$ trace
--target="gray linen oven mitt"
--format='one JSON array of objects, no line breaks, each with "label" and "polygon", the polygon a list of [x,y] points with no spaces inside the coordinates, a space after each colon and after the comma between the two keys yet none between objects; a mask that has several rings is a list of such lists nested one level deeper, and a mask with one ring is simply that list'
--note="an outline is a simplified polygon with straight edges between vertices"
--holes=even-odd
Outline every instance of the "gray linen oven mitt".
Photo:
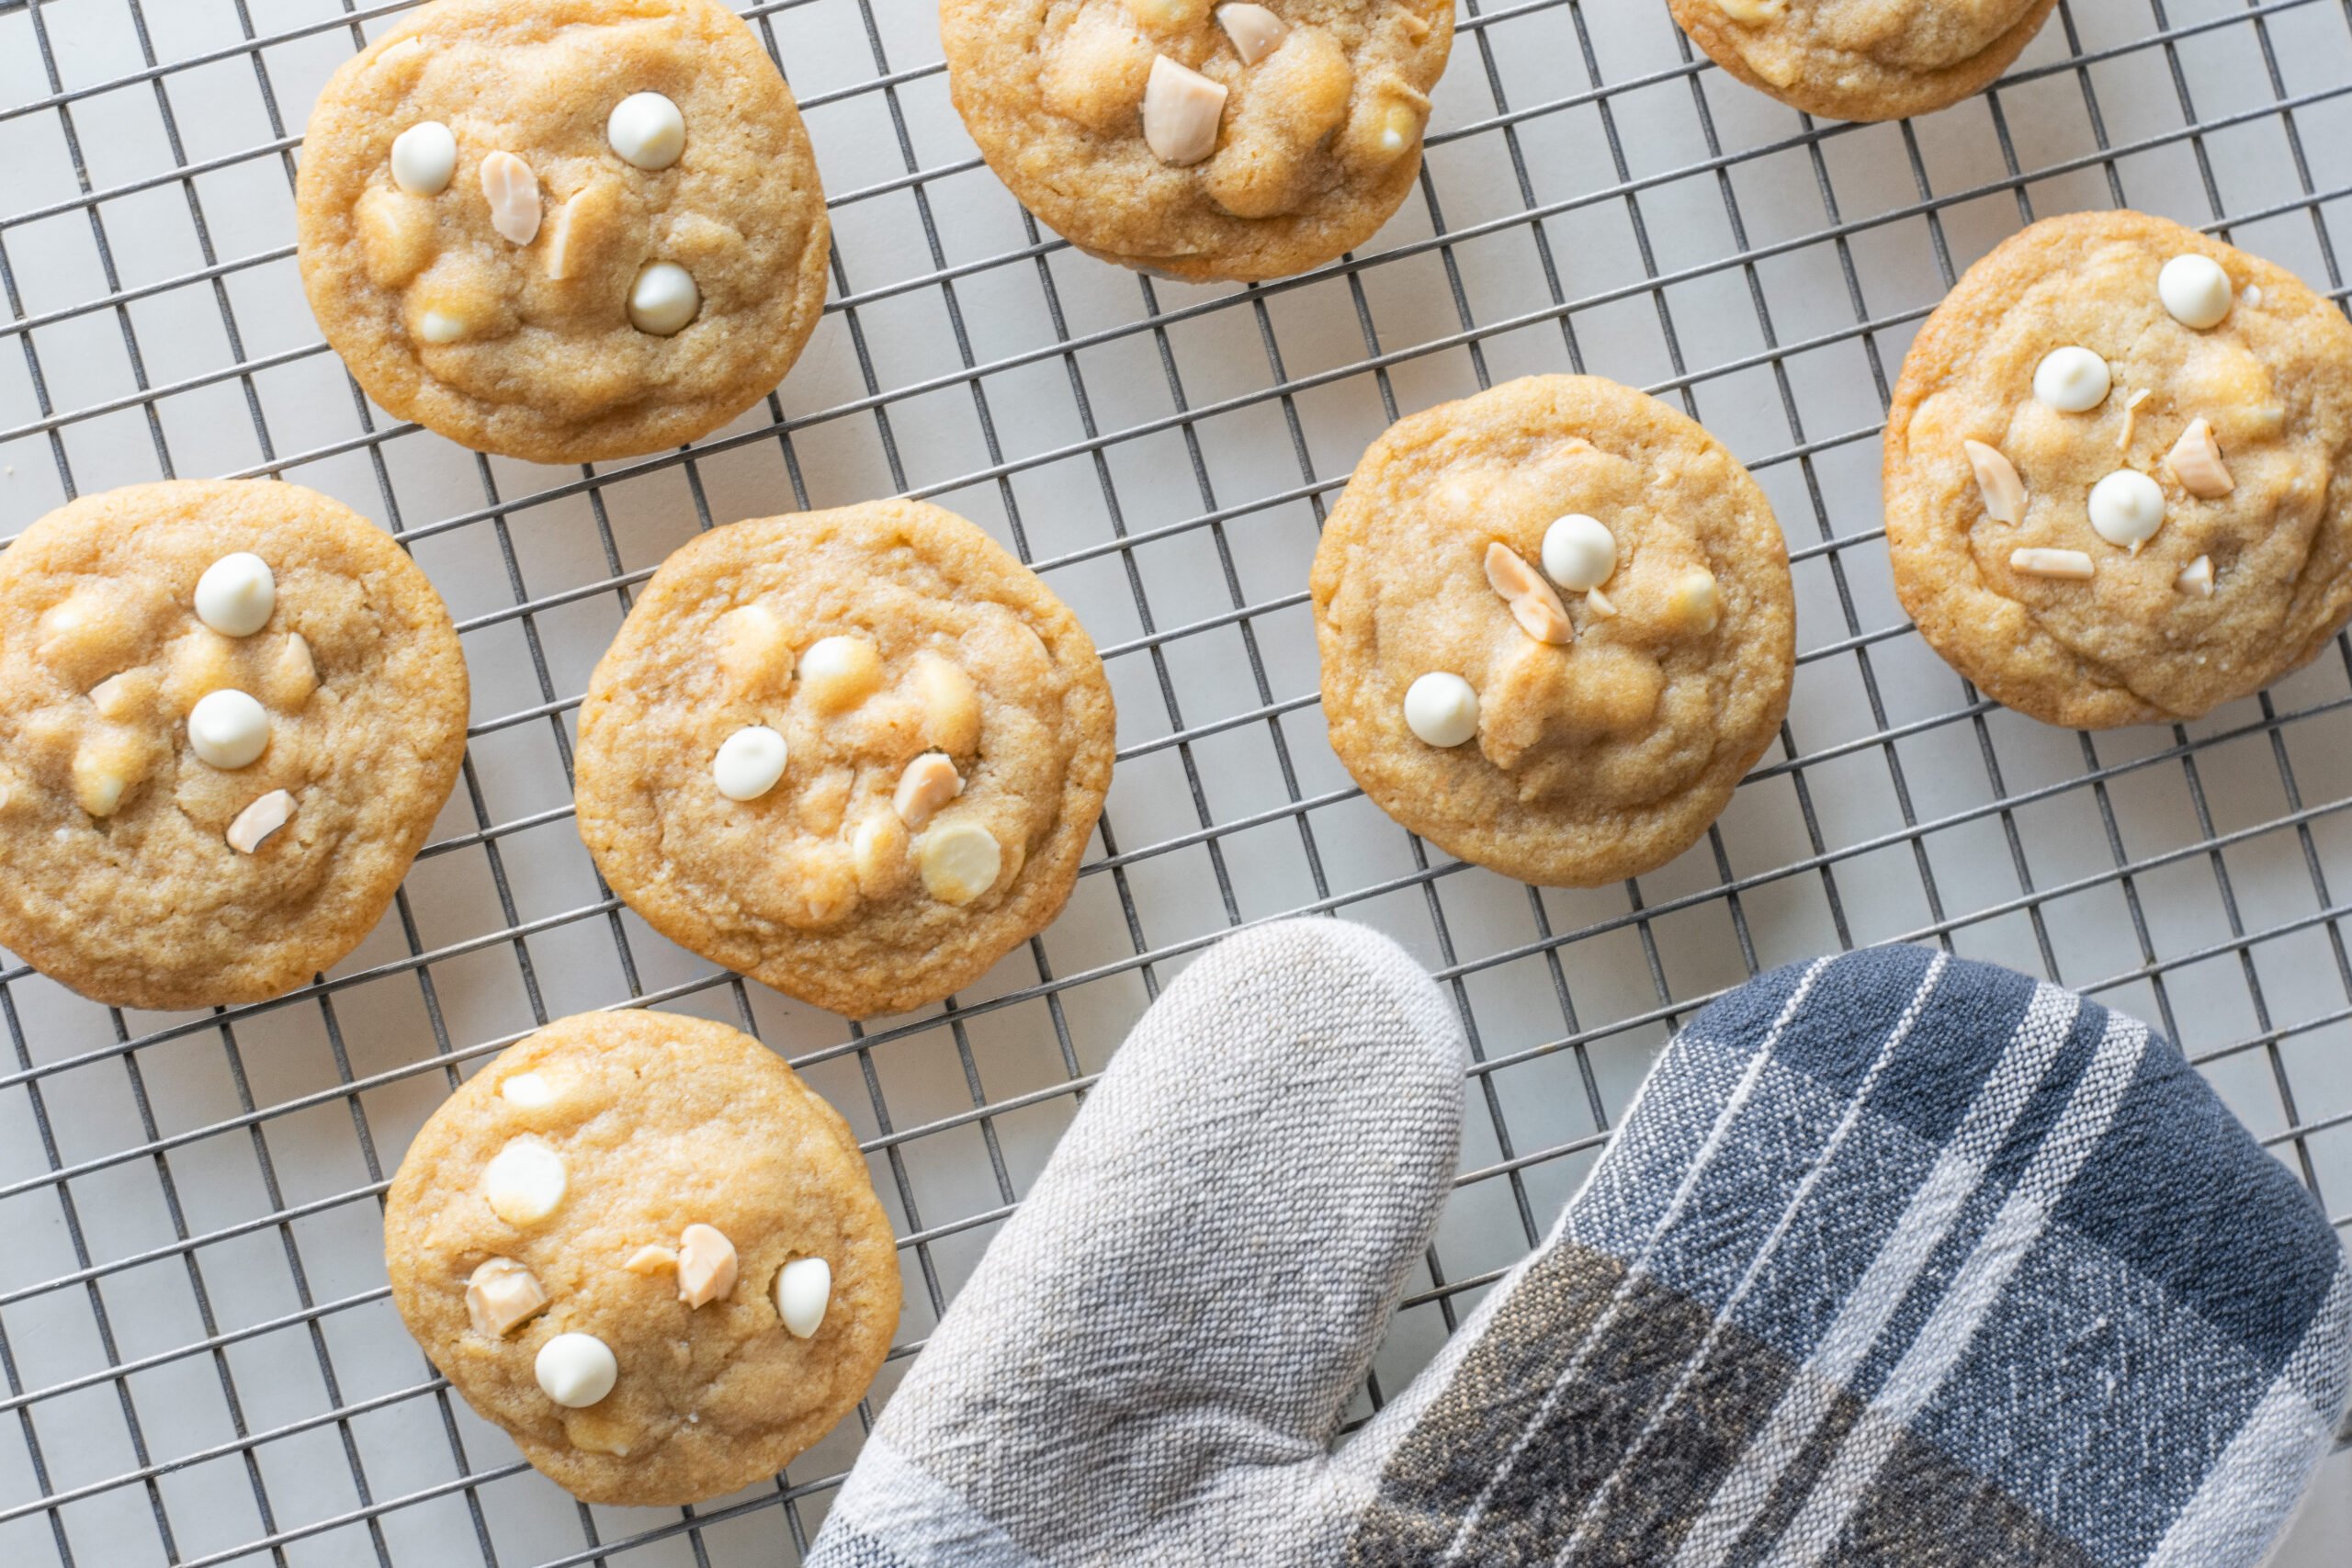
[{"label": "gray linen oven mitt", "polygon": [[2284,1524],[2346,1399],[2352,1271],[2318,1206],[2233,1118],[2174,1047],[2136,1021],[2005,970],[1905,947],[1847,955],[1767,974],[1708,1008],[1664,1052],[1608,1149],[1540,1249],[1502,1280],[1421,1377],[1335,1451],[1334,1433],[1439,1213],[1456,1166],[1464,1055],[1449,1006],[1403,952],[1369,931],[1326,919],[1242,932],[1196,963],[1144,1017],[886,1408],[812,1550],[816,1568],[1359,1564],[1932,1565],[2231,1568],[2257,1562]]}]

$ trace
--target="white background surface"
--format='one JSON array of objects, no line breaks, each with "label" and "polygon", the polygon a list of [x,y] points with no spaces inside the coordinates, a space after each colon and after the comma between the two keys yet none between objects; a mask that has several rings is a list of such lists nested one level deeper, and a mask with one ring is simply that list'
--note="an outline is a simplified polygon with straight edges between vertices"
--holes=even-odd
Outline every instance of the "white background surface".
[{"label": "white background surface", "polygon": [[[2352,882],[2352,663],[2343,644],[2271,693],[2186,728],[2076,737],[1984,706],[1905,627],[1879,539],[1876,426],[1908,336],[1952,276],[2031,216],[2122,203],[2211,226],[2342,299],[2352,181],[2352,13],[2341,0],[2071,0],[1996,94],[1907,126],[1816,126],[1695,63],[1656,0],[1524,0],[1461,32],[1436,107],[1424,188],[1351,267],[1261,291],[1145,283],[1040,234],[983,167],[948,106],[933,12],[918,0],[794,0],[757,7],[806,109],[835,216],[834,308],[776,400],[693,453],[583,472],[482,459],[363,407],[304,309],[291,255],[290,161],[316,85],[355,46],[335,0],[58,0],[0,16],[0,538],[75,492],[163,476],[283,473],[405,532],[463,626],[476,702],[469,769],[393,914],[322,988],[223,1019],[109,1013],[0,961],[0,1562],[503,1563],[773,1563],[815,1527],[861,1428],[852,1420],[771,1486],[688,1511],[581,1509],[438,1385],[384,1298],[377,1193],[453,1075],[544,1019],[637,996],[755,1028],[852,1118],[902,1235],[910,1299],[884,1396],[1153,989],[1230,923],[1319,907],[1389,930],[1449,981],[1477,1040],[1464,1182],[1377,1371],[1395,1388],[1557,1211],[1676,1019],[1753,971],[1843,944],[1926,939],[2084,987],[2170,1031],[2343,1225],[2352,1215],[2352,976],[2337,921]],[[571,713],[637,581],[698,526],[905,491],[933,496],[1026,551],[1103,647],[1120,703],[1121,764],[1089,870],[1063,919],[944,1012],[846,1026],[671,948],[605,897],[568,817]],[[1802,662],[1786,734],[1705,843],[1636,886],[1538,894],[1420,847],[1356,795],[1323,741],[1305,583],[1319,514],[1363,446],[1396,413],[1577,361],[1689,407],[1757,470],[1795,552]],[[2352,1471],[2341,1450],[2285,1560],[2312,1568],[2352,1558]]]}]

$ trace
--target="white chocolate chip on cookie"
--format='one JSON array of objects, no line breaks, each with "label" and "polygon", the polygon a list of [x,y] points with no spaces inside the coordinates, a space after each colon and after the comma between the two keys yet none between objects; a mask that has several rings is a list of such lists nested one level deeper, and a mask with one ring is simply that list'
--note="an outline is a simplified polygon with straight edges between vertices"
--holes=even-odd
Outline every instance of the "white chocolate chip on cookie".
[{"label": "white chocolate chip on cookie", "polygon": [[486,1202],[502,1220],[519,1228],[545,1220],[561,1205],[568,1185],[568,1171],[561,1155],[537,1138],[526,1135],[509,1141],[485,1168],[482,1179]]},{"label": "white chocolate chip on cookie", "polygon": [[673,166],[682,154],[685,135],[684,118],[675,103],[661,93],[639,92],[623,98],[607,117],[607,141],[613,151],[626,162],[641,170],[654,173]]},{"label": "white chocolate chip on cookie", "polygon": [[770,609],[757,604],[741,606],[720,617],[718,627],[721,642],[720,665],[730,696],[751,696],[783,686],[791,677],[795,661],[793,649],[782,622]]},{"label": "white chocolate chip on cookie", "polygon": [[1421,674],[1408,687],[1403,702],[1404,718],[1412,733],[1428,745],[1443,749],[1460,746],[1476,736],[1478,720],[1478,700],[1475,691],[1464,678],[1452,672],[1438,671]]},{"label": "white chocolate chip on cookie", "polygon": [[820,1327],[827,1310],[832,1280],[830,1264],[822,1258],[803,1258],[791,1260],[776,1274],[773,1288],[775,1305],[786,1328],[794,1337],[804,1339],[813,1337]]},{"label": "white chocolate chip on cookie", "polygon": [[136,737],[119,730],[91,738],[77,748],[72,762],[71,775],[76,801],[90,817],[106,819],[115,814],[130,787],[142,780],[151,762],[151,750]]},{"label": "white chocolate chip on cookie", "polygon": [[1617,545],[1613,534],[1594,517],[1574,513],[1556,519],[1546,530],[1541,551],[1544,572],[1562,588],[1576,592],[1591,592],[1608,581],[1617,565]]},{"label": "white chocolate chip on cookie", "polygon": [[2209,421],[2200,415],[2190,423],[2166,456],[2165,465],[2190,495],[2202,499],[2217,499],[2230,493],[2234,489],[2234,480],[2224,463]]},{"label": "white chocolate chip on cookie", "polygon": [[509,1104],[522,1110],[542,1109],[552,1102],[555,1097],[554,1088],[543,1074],[534,1071],[526,1071],[510,1076],[500,1086],[501,1097]]},{"label": "white chocolate chip on cookie", "polygon": [[526,1266],[507,1258],[492,1258],[481,1264],[469,1278],[465,1300],[473,1331],[492,1339],[502,1339],[525,1322],[546,1309],[551,1299]]},{"label": "white chocolate chip on cookie", "polygon": [[213,630],[232,637],[247,637],[266,626],[276,604],[275,578],[268,565],[259,557],[249,552],[238,552],[219,558],[198,579],[193,598],[198,618]]},{"label": "white chocolate chip on cookie", "polygon": [[802,684],[821,712],[839,712],[859,705],[879,687],[882,672],[880,658],[872,641],[854,636],[832,636],[819,639],[801,656],[799,672]]},{"label": "white chocolate chip on cookie", "polygon": [[910,835],[896,813],[878,813],[861,821],[853,835],[852,849],[853,861],[861,893],[869,897],[882,897],[895,889],[903,878]]},{"label": "white chocolate chip on cookie", "polygon": [[424,121],[408,128],[394,138],[389,156],[392,177],[401,190],[413,196],[433,197],[446,190],[454,175],[458,151],[455,136],[447,125],[435,121]]},{"label": "white chocolate chip on cookie", "polygon": [[2040,361],[2033,378],[2033,393],[2038,401],[2061,412],[2085,412],[2098,408],[2108,396],[2111,387],[2111,372],[2105,359],[2086,348],[2071,345],[2053,349]]},{"label": "white chocolate chip on cookie", "polygon": [[2166,312],[2186,327],[2200,331],[2218,325],[2229,313],[2234,290],[2227,273],[2215,260],[2201,254],[2190,254],[2173,257],[2163,265],[2158,275],[2158,294]]},{"label": "white chocolate chip on cookie", "polygon": [[956,822],[924,833],[915,845],[918,869],[927,890],[943,902],[959,906],[968,904],[989,891],[996,883],[1003,864],[1003,849],[989,829],[970,822]]},{"label": "white chocolate chip on cookie", "polygon": [[682,1231],[676,1263],[680,1300],[692,1309],[723,1298],[732,1291],[737,1279],[739,1264],[736,1249],[724,1233],[706,1224],[691,1224]]},{"label": "white chocolate chip on cookie", "polygon": [[187,716],[187,726],[190,746],[208,765],[226,771],[241,769],[254,761],[268,746],[272,733],[268,713],[257,700],[243,691],[226,688],[213,691],[198,701]]},{"label": "white chocolate chip on cookie", "polygon": [[979,744],[981,712],[978,689],[970,675],[958,665],[937,655],[926,653],[918,658],[913,672],[914,694],[922,710],[923,736],[928,744],[948,753],[968,753]]},{"label": "white chocolate chip on cookie", "polygon": [[1143,109],[1144,135],[1152,152],[1164,162],[1180,167],[1200,163],[1214,152],[1228,90],[1225,86],[1162,54],[1155,57],[1146,88]]},{"label": "white chocolate chip on cookie", "polygon": [[2024,519],[2027,491],[2014,467],[2001,452],[1984,443],[1967,439],[1962,445],[1980,491],[1987,516],[1996,522],[2016,525]]},{"label": "white chocolate chip on cookie", "polygon": [[2094,531],[2107,543],[2135,551],[2160,530],[2165,519],[2165,502],[2161,487],[2150,476],[2132,469],[2120,469],[2101,479],[2092,489],[2087,502],[2088,518]]},{"label": "white chocolate chip on cookie", "polygon": [[601,1339],[584,1333],[568,1332],[552,1337],[538,1351],[534,1363],[535,1379],[548,1397],[558,1404],[573,1410],[594,1405],[608,1395],[617,1382],[618,1366],[613,1352]]},{"label": "white chocolate chip on cookie", "polygon": [[893,809],[910,829],[920,830],[940,808],[962,794],[966,784],[948,758],[933,751],[918,756],[904,768],[893,795]]},{"label": "white chocolate chip on cookie", "polygon": [[2084,551],[2060,548],[2020,547],[2012,551],[2009,559],[2010,569],[2023,575],[2065,580],[2089,580],[2095,573],[2091,557]]},{"label": "white chocolate chip on cookie", "polygon": [[633,325],[649,335],[667,337],[675,335],[694,321],[700,309],[700,295],[692,276],[673,262],[657,261],[643,267],[633,283],[628,302],[628,315]]},{"label": "white chocolate chip on cookie", "polygon": [[494,231],[517,246],[528,245],[538,235],[544,211],[537,177],[527,162],[511,152],[500,150],[488,153],[481,163],[479,177]]},{"label": "white chocolate chip on cookie", "polygon": [[1677,579],[1667,598],[1668,623],[1687,635],[1704,636],[1712,634],[1720,623],[1721,597],[1716,577],[1706,568],[1692,568]]},{"label": "white chocolate chip on cookie", "polygon": [[262,842],[284,826],[293,814],[294,801],[289,792],[279,788],[264,795],[247,806],[232,823],[225,835],[227,841],[233,850],[248,855],[255,853]]},{"label": "white chocolate chip on cookie", "polygon": [[763,797],[780,780],[787,764],[787,748],[783,735],[766,726],[748,726],[735,731],[720,745],[713,762],[713,779],[720,794],[733,801],[747,802]]}]

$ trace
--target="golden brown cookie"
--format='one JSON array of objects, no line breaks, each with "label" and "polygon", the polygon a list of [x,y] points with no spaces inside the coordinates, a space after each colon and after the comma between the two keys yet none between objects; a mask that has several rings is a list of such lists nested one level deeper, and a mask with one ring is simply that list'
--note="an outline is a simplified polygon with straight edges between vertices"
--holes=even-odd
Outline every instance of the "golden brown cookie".
[{"label": "golden brown cookie", "polygon": [[1674,18],[1719,66],[1746,84],[1807,113],[1844,120],[1885,120],[1932,112],[1984,89],[2011,64],[2049,18],[2056,0],[1668,0]]},{"label": "golden brown cookie", "polygon": [[386,1199],[386,1258],[395,1303],[413,1337],[474,1409],[509,1432],[534,1466],[587,1502],[619,1505],[685,1504],[724,1495],[775,1473],[855,1407],[888,1354],[902,1295],[892,1230],[849,1125],[771,1051],[730,1027],[672,1014],[633,1010],[566,1017],[500,1054],[433,1113],[408,1150]]},{"label": "golden brown cookie", "polygon": [[954,103],[992,169],[1041,221],[1097,257],[1193,281],[1271,279],[1309,270],[1368,239],[1399,207],[1417,179],[1429,97],[1450,52],[1453,7],[1444,0],[1287,0],[1213,6],[1212,0],[942,0],[941,24]]},{"label": "golden brown cookie", "polygon": [[746,25],[715,0],[439,0],[398,23],[337,71],[321,95],[306,131],[297,194],[301,274],[315,318],[368,395],[384,408],[474,448],[553,464],[632,456],[689,441],[728,422],[774,389],[796,359],[822,311],[830,232],[814,158],[791,94]]},{"label": "golden brown cookie", "polygon": [[1883,446],[1884,511],[1897,592],[1927,641],[1996,700],[2050,723],[2086,729],[2193,717],[2256,690],[2316,656],[2352,610],[2352,323],[2283,269],[2159,218],[2121,210],[2044,220],[2013,237],[1971,268],[1914,340],[1893,399]]},{"label": "golden brown cookie", "polygon": [[299,986],[350,952],[378,921],[453,786],[463,750],[469,696],[461,649],[446,608],[424,576],[390,536],[332,499],[271,480],[138,485],[81,499],[34,523],[0,558],[0,946],[98,1001],[153,1010],[255,1002]]},{"label": "golden brown cookie", "polygon": [[1368,795],[1393,818],[1453,854],[1528,882],[1587,887],[1663,865],[1699,838],[1776,733],[1788,705],[1793,660],[1793,604],[1785,546],[1765,496],[1747,471],[1698,424],[1656,400],[1597,377],[1529,377],[1398,421],[1366,452],[1325,527],[1312,575],[1326,718],[1336,752]]},{"label": "golden brown cookie", "polygon": [[789,994],[852,1017],[916,1009],[968,984],[1052,920],[1068,898],[1111,777],[1115,715],[1102,665],[1082,626],[1035,575],[964,518],[922,502],[889,502],[741,523],[708,533],[673,554],[652,578],[594,672],[581,715],[576,790],[580,831],[614,891],[671,940]]}]

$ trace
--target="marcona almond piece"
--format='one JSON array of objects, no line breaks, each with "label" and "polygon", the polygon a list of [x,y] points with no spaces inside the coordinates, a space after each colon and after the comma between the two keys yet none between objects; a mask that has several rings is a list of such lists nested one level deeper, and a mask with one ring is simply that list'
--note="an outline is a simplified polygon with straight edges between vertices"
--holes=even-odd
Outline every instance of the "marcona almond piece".
[{"label": "marcona almond piece", "polygon": [[480,166],[480,182],[490,209],[492,225],[501,235],[518,246],[529,245],[539,231],[543,215],[538,180],[528,164],[513,153],[501,150],[487,153]]},{"label": "marcona almond piece", "polygon": [[1619,613],[1612,602],[1599,587],[1587,592],[1585,598],[1586,604],[1590,614],[1599,618],[1612,618]]},{"label": "marcona almond piece", "polygon": [[2027,491],[2012,463],[1998,450],[1984,443],[1969,439],[1962,443],[1981,493],[1987,516],[1995,521],[2014,525],[2024,520]]},{"label": "marcona almond piece", "polygon": [[2203,499],[2214,499],[2228,494],[2234,487],[2207,419],[2201,415],[2191,422],[2166,456],[2165,465],[2190,495]]},{"label": "marcona almond piece", "polygon": [[895,811],[910,829],[921,829],[941,807],[962,794],[965,784],[947,757],[933,751],[914,758],[902,773],[892,799]]},{"label": "marcona almond piece", "polygon": [[299,633],[289,633],[281,648],[268,683],[269,695],[274,705],[289,711],[300,711],[318,686],[316,670],[307,640]]},{"label": "marcona almond piece", "polygon": [[1255,4],[1229,4],[1219,6],[1215,13],[1216,21],[1229,38],[1245,65],[1253,65],[1275,50],[1290,30],[1290,26],[1268,8]]},{"label": "marcona almond piece", "polygon": [[1523,632],[1538,642],[1563,646],[1573,641],[1575,633],[1556,592],[1515,552],[1498,541],[1490,541],[1485,558],[1485,568],[1489,585],[1505,601]]},{"label": "marcona almond piece", "polygon": [[2086,552],[2073,549],[2021,547],[2012,551],[2009,559],[2010,568],[2020,574],[2056,579],[2086,581],[2093,577],[2095,569],[2091,557]]},{"label": "marcona almond piece", "polygon": [[2119,451],[2128,454],[2135,436],[2138,410],[2152,395],[2150,389],[2143,388],[2132,392],[2125,402],[2125,416],[2119,440]]},{"label": "marcona almond piece", "polygon": [[636,1249],[622,1265],[626,1270],[641,1275],[650,1275],[676,1269],[680,1263],[677,1252],[670,1247],[647,1244]]},{"label": "marcona almond piece", "polygon": [[970,752],[978,747],[981,724],[981,712],[977,686],[965,669],[936,654],[925,653],[918,658],[913,674],[914,692],[922,711],[924,738],[929,745],[950,754]]},{"label": "marcona almond piece", "polygon": [[154,692],[158,679],[152,671],[135,669],[119,672],[92,688],[87,694],[98,713],[108,720],[122,721],[130,717],[141,703]]},{"label": "marcona almond piece", "polygon": [[778,687],[790,679],[796,660],[782,621],[767,607],[754,603],[727,613],[717,624],[721,639],[720,665],[730,695],[746,696]]},{"label": "marcona almond piece", "polygon": [[739,1268],[737,1251],[723,1233],[706,1224],[692,1224],[683,1229],[677,1258],[679,1299],[694,1309],[729,1295],[736,1282]]},{"label": "marcona almond piece", "polygon": [[2214,591],[2214,574],[2210,557],[2200,555],[2178,574],[2176,580],[2177,590],[2202,598],[2211,598]]},{"label": "marcona almond piece", "polygon": [[854,864],[860,892],[869,897],[881,897],[895,890],[904,877],[909,835],[905,827],[894,813],[878,813],[861,821],[854,833],[852,846]]},{"label": "marcona almond piece", "polygon": [[1215,150],[1218,128],[1227,96],[1227,87],[1162,55],[1154,59],[1144,98],[1143,119],[1146,141],[1154,154],[1171,165],[1185,166],[1205,160]]},{"label": "marcona almond piece", "polygon": [[254,852],[263,841],[284,826],[293,814],[294,801],[289,792],[279,789],[267,793],[247,806],[232,823],[226,833],[227,842],[237,852],[249,855]]},{"label": "marcona almond piece", "polygon": [[546,1309],[550,1299],[527,1267],[509,1258],[493,1258],[480,1265],[469,1277],[465,1298],[473,1331],[494,1339],[503,1338],[517,1326]]}]

